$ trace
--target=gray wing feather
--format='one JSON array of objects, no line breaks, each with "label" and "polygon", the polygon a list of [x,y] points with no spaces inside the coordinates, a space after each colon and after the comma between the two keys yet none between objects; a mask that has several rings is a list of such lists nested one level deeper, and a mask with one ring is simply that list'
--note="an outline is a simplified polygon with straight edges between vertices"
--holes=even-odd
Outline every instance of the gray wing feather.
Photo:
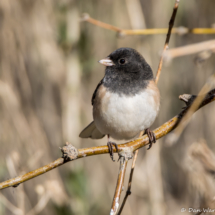
[{"label": "gray wing feather", "polygon": [[95,98],[98,90],[99,88],[103,83],[103,79],[102,79],[97,86],[94,92],[91,100],[91,103],[93,106]]},{"label": "gray wing feather", "polygon": [[87,127],[83,129],[79,136],[79,137],[84,138],[99,139],[103,138],[105,135],[106,134],[102,134],[96,127],[94,121],[92,121]]}]

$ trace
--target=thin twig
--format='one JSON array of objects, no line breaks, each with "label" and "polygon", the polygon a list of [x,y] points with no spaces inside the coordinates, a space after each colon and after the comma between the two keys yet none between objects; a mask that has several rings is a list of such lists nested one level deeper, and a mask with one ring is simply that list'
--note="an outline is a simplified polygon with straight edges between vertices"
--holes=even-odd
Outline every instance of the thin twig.
[{"label": "thin twig", "polygon": [[128,197],[131,193],[131,187],[133,175],[136,161],[138,153],[139,150],[136,150],[135,153],[132,163],[131,172],[130,170],[130,175],[129,179],[128,186],[126,193],[121,206],[119,211],[117,215],[120,215],[123,209],[125,204]]},{"label": "thin twig", "polygon": [[[189,29],[185,27],[181,26],[179,27],[172,28],[172,32],[170,33],[175,34],[182,35],[190,33],[191,34],[215,34],[215,28],[197,28]],[[168,30],[167,28],[155,28],[153,29],[143,29],[125,30],[121,30],[120,34],[125,35],[150,35],[165,34],[169,31]]]},{"label": "thin twig", "polygon": [[103,28],[117,32],[118,32],[118,33],[122,31],[123,30],[115,26],[108,24],[92,18],[89,16],[89,14],[84,13],[81,18],[81,21],[86,21],[90,23],[100,27]]},{"label": "thin twig", "polygon": [[[12,179],[10,179],[1,183],[0,184],[0,190],[9,187],[14,187],[19,185],[19,184],[45,173],[68,162],[70,160],[66,160],[63,158],[59,158],[49,164],[30,172]],[[178,124],[187,111],[188,111],[189,107],[186,107],[183,111],[174,117],[170,120],[159,127],[153,131],[155,133],[156,139],[159,139],[166,135],[177,127]],[[80,158],[84,158],[84,157],[96,155],[109,153],[109,151],[107,145],[105,146],[101,146],[79,149],[77,150],[78,154],[76,159],[75,157],[74,160]],[[149,144],[149,140],[147,135],[142,136],[144,137],[138,138],[128,143],[120,144],[118,145],[119,151],[121,151],[129,148],[133,151],[137,151],[136,150],[145,146]],[[207,95],[203,101],[199,108],[200,108],[214,101],[215,99],[215,89],[212,89]],[[114,147],[113,152],[116,153],[116,149]]]},{"label": "thin twig", "polygon": [[[87,14],[86,13],[82,15],[81,20],[81,21],[85,21],[97,26],[119,33],[119,35],[124,35],[122,36],[131,35],[142,35],[167,34],[168,30],[168,28],[163,28],[145,29],[122,29],[117,27],[100,21],[92,18]],[[179,27],[172,28],[172,34],[177,34],[182,35],[190,33],[193,34],[215,34],[215,28],[195,28],[191,29],[181,26]]]},{"label": "thin twig", "polygon": [[[139,150],[137,150],[136,149],[135,154],[133,158],[131,169],[129,179],[127,190],[124,198],[122,204],[118,213],[118,215],[120,215],[123,209],[125,204],[128,197],[131,193],[131,187],[133,175],[136,161],[138,153]],[[139,138],[142,137],[144,132],[142,130],[139,135]]]},{"label": "thin twig", "polygon": [[27,173],[21,176],[16,177],[12,179],[8,180],[4,182],[0,183],[0,190],[9,187],[16,187],[20,184],[31,179],[43,174],[55,168],[60,166],[65,163],[64,158],[58,158],[58,159],[44,166],[33,171]]},{"label": "thin twig", "polygon": [[169,27],[168,32],[166,38],[165,44],[164,47],[160,60],[156,76],[155,81],[155,82],[157,85],[160,75],[163,62],[164,55],[166,50],[168,47],[169,42],[171,34],[171,33],[174,23],[177,11],[179,5],[179,1],[181,0],[176,0],[175,3],[173,10],[173,12],[171,18],[169,22]]},{"label": "thin twig", "polygon": [[111,215],[116,215],[117,211],[118,211],[120,198],[123,187],[124,180],[125,176],[126,167],[127,167],[128,160],[127,158],[122,156],[121,158],[120,156],[120,164],[118,176],[117,183],[114,196],[111,209],[110,214]]}]

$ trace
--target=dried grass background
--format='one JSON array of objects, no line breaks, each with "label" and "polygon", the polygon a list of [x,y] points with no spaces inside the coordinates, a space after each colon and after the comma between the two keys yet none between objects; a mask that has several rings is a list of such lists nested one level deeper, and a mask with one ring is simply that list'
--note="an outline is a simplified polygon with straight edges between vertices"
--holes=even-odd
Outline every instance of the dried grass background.
[{"label": "dried grass background", "polygon": [[[56,1],[46,0],[31,1],[23,0],[0,0],[0,182],[37,168],[50,162],[61,156],[59,148],[67,140],[78,148],[106,144],[106,138],[96,141],[79,139],[78,135],[82,128],[92,121],[91,96],[97,84],[102,78],[104,74],[104,67],[96,62],[120,47],[131,47],[137,49],[149,63],[155,74],[159,61],[159,54],[163,47],[166,35],[116,37],[116,33],[79,21],[82,13],[87,12],[94,18],[125,29],[148,28],[167,28],[174,2],[167,0],[158,1],[154,0],[120,0],[116,1],[104,0],[73,1],[69,0]],[[168,145],[165,141],[166,137],[161,139],[147,152],[145,148],[140,150],[133,178],[132,191],[122,215],[148,215],[181,214],[181,208],[215,207],[212,201],[215,194],[214,175],[215,169],[214,146],[215,134],[214,130],[215,122],[214,107],[213,102],[196,113],[176,144]],[[0,192],[0,214],[34,215],[38,214],[67,215],[108,214],[114,192],[119,164],[113,163],[108,155],[90,157],[72,162],[14,188],[6,189]],[[180,111],[183,105],[178,96],[185,93],[192,94],[197,94],[208,78],[214,72],[215,57],[213,53],[206,61],[196,64],[194,55],[177,58],[163,67],[161,77],[158,85],[161,92],[161,109],[158,117],[152,128],[162,124]],[[215,6],[215,1],[192,0],[186,1],[181,0],[174,26],[197,27],[211,27],[215,22],[214,10]],[[184,36],[172,35],[170,42],[171,48],[213,39],[215,35],[195,35],[189,34]],[[184,214],[190,214],[187,210]]]}]

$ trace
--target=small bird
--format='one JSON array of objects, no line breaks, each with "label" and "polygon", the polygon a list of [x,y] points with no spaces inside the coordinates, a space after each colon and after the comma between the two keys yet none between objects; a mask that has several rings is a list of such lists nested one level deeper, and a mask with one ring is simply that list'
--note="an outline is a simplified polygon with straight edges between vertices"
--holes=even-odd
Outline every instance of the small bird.
[{"label": "small bird", "polygon": [[160,93],[154,81],[152,69],[139,52],[131,48],[119,48],[113,52],[107,57],[98,62],[106,66],[104,77],[97,86],[94,92],[91,100],[93,107],[93,117],[94,121],[89,124],[80,134],[79,137],[84,138],[100,139],[107,135],[108,139],[107,145],[108,145],[110,155],[113,161],[113,145],[118,152],[117,144],[110,141],[110,137],[116,140],[130,140],[134,138],[143,130],[148,135],[150,144],[148,150],[156,140],[154,133],[148,129],[152,124],[157,116],[159,111],[160,101]]}]

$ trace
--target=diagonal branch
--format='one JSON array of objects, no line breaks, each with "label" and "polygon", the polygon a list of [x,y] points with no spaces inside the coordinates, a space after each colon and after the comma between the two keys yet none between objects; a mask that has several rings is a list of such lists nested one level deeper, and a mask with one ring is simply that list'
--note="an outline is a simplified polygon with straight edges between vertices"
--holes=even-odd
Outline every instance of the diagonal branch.
[{"label": "diagonal branch", "polygon": [[169,23],[168,33],[167,34],[165,43],[164,47],[160,60],[158,67],[157,73],[156,75],[155,82],[157,85],[160,76],[163,62],[163,60],[165,52],[168,48],[168,46],[171,34],[172,28],[173,28],[176,15],[179,4],[179,1],[181,0],[176,0],[175,3],[173,10],[173,12],[170,20]]},{"label": "diagonal branch", "polygon": [[88,15],[90,14],[84,13],[81,18],[81,21],[86,21],[92,24],[100,27],[103,28],[114,31],[119,33],[123,30],[122,29],[112,25],[108,24],[92,18]]},{"label": "diagonal branch", "polygon": [[[60,158],[54,161],[49,164],[30,172],[12,179],[10,179],[1,183],[0,184],[0,190],[9,187],[15,187],[19,185],[19,184],[36,177],[45,173],[68,162],[68,161],[86,157],[96,155],[109,153],[108,147],[106,146],[96,146],[98,147],[93,147],[80,149],[76,150],[74,146],[75,151],[77,150],[77,155],[76,155],[72,157],[68,156],[69,159]],[[188,110],[190,106],[187,106],[183,111],[153,131],[155,133],[156,139],[159,139],[166,135],[170,132],[175,129],[182,118]],[[141,148],[149,144],[149,140],[147,135],[142,136],[144,137],[139,138],[127,143],[118,145],[119,151],[125,150],[128,149],[133,152],[140,148]],[[215,99],[215,89],[213,89],[206,95],[203,101],[200,105],[198,109],[214,101]],[[116,149],[114,147],[113,152],[116,153]],[[192,101],[191,102],[187,101],[188,104],[192,104]],[[195,99],[191,99],[194,101],[195,101]],[[193,98],[192,96],[189,97]]]}]

